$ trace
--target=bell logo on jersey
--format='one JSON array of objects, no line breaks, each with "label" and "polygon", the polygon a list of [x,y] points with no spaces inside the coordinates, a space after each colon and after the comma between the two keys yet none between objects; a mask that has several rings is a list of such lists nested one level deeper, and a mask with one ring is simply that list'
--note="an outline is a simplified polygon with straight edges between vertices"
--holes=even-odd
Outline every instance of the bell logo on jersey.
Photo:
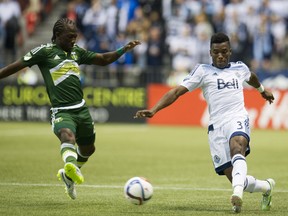
[{"label": "bell logo on jersey", "polygon": [[217,79],[217,86],[219,90],[227,88],[228,89],[238,89],[239,87],[238,83],[238,79],[234,79],[234,77],[231,81],[225,82],[225,80],[223,79]]}]

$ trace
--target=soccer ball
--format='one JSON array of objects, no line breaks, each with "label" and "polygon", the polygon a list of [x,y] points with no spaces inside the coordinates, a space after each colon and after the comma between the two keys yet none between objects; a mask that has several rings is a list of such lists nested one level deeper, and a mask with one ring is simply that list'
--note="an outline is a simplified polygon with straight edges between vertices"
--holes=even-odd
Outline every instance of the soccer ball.
[{"label": "soccer ball", "polygon": [[143,177],[133,177],[127,181],[124,187],[124,194],[127,200],[133,204],[138,205],[142,205],[152,198],[153,192],[153,187],[149,181]]}]

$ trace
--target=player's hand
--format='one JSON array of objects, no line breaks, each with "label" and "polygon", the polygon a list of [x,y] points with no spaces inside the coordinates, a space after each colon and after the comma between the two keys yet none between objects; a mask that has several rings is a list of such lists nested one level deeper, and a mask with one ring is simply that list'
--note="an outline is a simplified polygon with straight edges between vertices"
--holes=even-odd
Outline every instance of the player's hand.
[{"label": "player's hand", "polygon": [[140,110],[139,112],[138,110],[134,116],[134,118],[142,118],[146,117],[150,118],[154,116],[154,113],[149,110]]},{"label": "player's hand", "polygon": [[130,41],[129,43],[124,46],[125,53],[126,52],[132,50],[132,49],[138,45],[139,45],[142,43],[138,40],[133,40],[135,41]]},{"label": "player's hand", "polygon": [[272,92],[269,91],[265,89],[264,92],[261,93],[262,97],[268,101],[269,101],[269,104],[273,103],[274,99],[274,97],[272,93]]}]

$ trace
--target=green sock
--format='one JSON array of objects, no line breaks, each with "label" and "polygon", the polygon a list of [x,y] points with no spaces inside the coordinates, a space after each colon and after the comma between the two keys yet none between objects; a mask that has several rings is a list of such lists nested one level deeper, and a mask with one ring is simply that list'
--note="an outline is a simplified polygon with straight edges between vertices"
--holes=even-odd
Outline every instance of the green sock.
[{"label": "green sock", "polygon": [[76,149],[74,145],[69,143],[62,143],[61,146],[61,156],[64,162],[64,163],[68,163],[69,162],[74,164],[77,165],[77,156]]}]

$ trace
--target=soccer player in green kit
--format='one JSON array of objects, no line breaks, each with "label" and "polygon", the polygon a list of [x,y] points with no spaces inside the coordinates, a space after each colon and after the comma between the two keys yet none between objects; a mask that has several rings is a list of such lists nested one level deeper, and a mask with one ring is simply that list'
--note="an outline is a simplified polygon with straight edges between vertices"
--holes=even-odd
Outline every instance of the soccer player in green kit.
[{"label": "soccer player in green kit", "polygon": [[65,183],[66,192],[71,199],[76,199],[76,195],[75,184],[80,184],[85,181],[80,169],[95,151],[95,138],[94,123],[83,98],[83,92],[81,86],[79,65],[84,64],[105,66],[115,61],[126,52],[131,50],[141,43],[137,40],[131,41],[124,46],[112,52],[100,53],[91,52],[84,49],[75,44],[78,35],[76,26],[74,22],[66,18],[63,18],[56,21],[53,28],[52,43],[40,46],[33,49],[20,59],[1,69],[0,70],[0,79],[4,78],[17,72],[26,67],[30,67],[34,65],[38,65],[46,85],[47,92],[52,106],[51,111],[51,121],[53,130],[55,134],[59,139],[61,143],[61,156],[64,162],[64,168],[60,169],[57,175],[59,179]]}]

